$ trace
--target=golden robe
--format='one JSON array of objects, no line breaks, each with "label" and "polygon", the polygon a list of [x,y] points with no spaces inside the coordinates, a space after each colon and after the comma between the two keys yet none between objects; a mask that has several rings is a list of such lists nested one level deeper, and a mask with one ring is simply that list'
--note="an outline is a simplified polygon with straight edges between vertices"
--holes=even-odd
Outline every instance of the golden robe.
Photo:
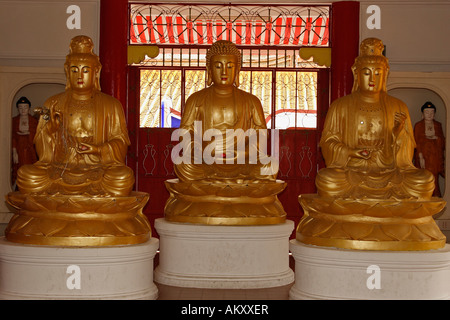
[{"label": "golden robe", "polygon": [[[331,104],[327,115],[320,144],[327,168],[320,170],[316,179],[316,184],[319,196],[363,199],[368,198],[386,199],[393,198],[402,199],[409,198],[430,199],[434,188],[434,179],[431,173],[425,170],[415,168],[412,162],[415,145],[413,131],[407,106],[399,100],[384,93],[380,94],[380,104],[369,108],[362,105],[356,93],[342,97]],[[395,112],[404,112],[407,116],[403,129],[396,138],[393,133]],[[350,157],[350,152],[357,147],[371,151],[371,157],[367,159]]]},{"label": "golden robe", "polygon": [[[46,121],[41,117],[34,141],[39,159],[35,164],[23,166],[19,171],[17,183],[20,191],[27,193],[42,193],[79,194],[80,191],[93,195],[111,194],[116,195],[129,195],[134,183],[134,173],[124,162],[129,142],[123,109],[119,101],[112,97],[100,92],[96,92],[84,107],[70,100],[70,93],[65,92],[49,98],[44,105],[50,109],[50,113],[59,113],[61,118],[59,128],[54,133],[50,128],[50,120]],[[77,152],[78,142],[91,144],[99,147],[99,153],[83,154]]]},{"label": "golden robe", "polygon": [[245,160],[245,164],[237,164],[237,152],[232,156],[234,159],[234,164],[226,164],[225,154],[223,154],[223,164],[215,163],[210,164],[200,163],[194,160],[194,147],[200,148],[202,154],[205,148],[209,143],[203,141],[201,146],[195,144],[194,137],[194,121],[201,121],[201,134],[210,129],[218,129],[222,134],[225,139],[225,129],[241,130],[246,133],[250,129],[258,130],[267,128],[261,103],[257,97],[249,93],[234,87],[232,95],[234,102],[232,108],[233,119],[227,119],[233,124],[225,128],[215,121],[215,105],[214,100],[216,96],[213,87],[208,87],[191,95],[186,102],[186,107],[181,122],[180,128],[188,130],[191,134],[191,148],[192,156],[191,163],[182,163],[174,166],[176,174],[181,181],[206,180],[210,179],[228,181],[239,179],[250,180],[275,180],[277,173],[269,174],[261,174],[261,167],[269,168],[271,164],[249,164],[248,158],[248,154],[255,151],[260,157],[258,145],[249,143],[247,138],[243,135],[239,135],[234,145],[236,149],[242,139],[246,139]]}]

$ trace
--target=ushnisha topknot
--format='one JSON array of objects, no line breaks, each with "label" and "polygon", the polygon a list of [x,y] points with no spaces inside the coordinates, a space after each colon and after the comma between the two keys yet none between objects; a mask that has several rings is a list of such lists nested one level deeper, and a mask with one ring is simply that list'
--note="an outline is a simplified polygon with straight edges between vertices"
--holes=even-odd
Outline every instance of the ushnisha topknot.
[{"label": "ushnisha topknot", "polygon": [[360,51],[359,55],[355,60],[355,66],[358,66],[361,62],[364,63],[372,62],[383,63],[388,68],[388,60],[383,54],[384,46],[381,40],[376,38],[368,38],[363,40],[360,46]]},{"label": "ushnisha topknot", "polygon": [[238,64],[240,67],[241,63],[241,53],[239,49],[237,48],[235,44],[230,41],[226,40],[220,40],[216,42],[208,49],[208,50],[206,54],[206,65],[208,66],[210,62],[212,56],[219,55],[233,55],[237,56],[238,60]]},{"label": "ushnisha topknot", "polygon": [[363,40],[361,44],[360,45],[360,56],[382,56],[383,54],[384,46],[381,40],[380,40],[376,38],[368,38],[364,40]]},{"label": "ushnisha topknot", "polygon": [[82,35],[73,38],[69,46],[70,48],[70,53],[79,53],[94,54],[93,51],[94,45],[92,39],[86,36]]},{"label": "ushnisha topknot", "polygon": [[16,106],[17,108],[19,104],[29,104],[27,105],[31,106],[31,102],[30,101],[27,97],[23,96],[22,97],[21,96],[17,102],[16,101]]},{"label": "ushnisha topknot", "polygon": [[429,101],[427,101],[421,108],[421,112],[422,112],[426,109],[434,109],[435,113],[436,112],[436,108],[434,104]]}]

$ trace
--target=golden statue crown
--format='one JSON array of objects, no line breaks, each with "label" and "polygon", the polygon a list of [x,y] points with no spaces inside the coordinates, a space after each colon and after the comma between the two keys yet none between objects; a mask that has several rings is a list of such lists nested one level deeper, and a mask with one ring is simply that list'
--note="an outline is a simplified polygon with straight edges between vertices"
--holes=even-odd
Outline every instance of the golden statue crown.
[{"label": "golden statue crown", "polygon": [[77,36],[72,39],[70,45],[70,53],[73,54],[79,53],[83,54],[94,54],[93,51],[94,45],[92,39],[86,36],[80,35],[82,36]]},{"label": "golden statue crown", "polygon": [[382,41],[376,38],[368,38],[364,40],[363,40],[360,46],[360,56],[383,56],[384,45],[383,45]]}]

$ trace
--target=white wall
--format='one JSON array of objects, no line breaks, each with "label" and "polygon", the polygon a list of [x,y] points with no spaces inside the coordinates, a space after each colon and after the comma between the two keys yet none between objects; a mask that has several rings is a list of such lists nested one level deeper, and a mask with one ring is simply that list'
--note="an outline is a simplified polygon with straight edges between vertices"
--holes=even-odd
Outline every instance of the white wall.
[{"label": "white wall", "polygon": [[[442,72],[450,72],[450,42],[446,37],[450,30],[450,0],[418,1],[395,0],[391,1],[377,1],[361,0],[360,5],[361,18],[360,23],[360,33],[361,39],[369,37],[376,37],[382,40],[386,46],[386,54],[390,62],[391,71]],[[367,29],[367,20],[372,14],[367,14],[367,8],[372,5],[377,5],[380,9],[381,29]]]},{"label": "white wall", "polygon": [[[61,67],[68,50],[70,39],[79,34],[90,36],[98,50],[100,0],[78,0],[74,1],[56,0],[0,0],[0,65],[15,66],[32,66]],[[77,5],[80,9],[81,29],[75,29],[69,30],[66,23],[71,15],[67,13],[67,8],[72,5]]]}]

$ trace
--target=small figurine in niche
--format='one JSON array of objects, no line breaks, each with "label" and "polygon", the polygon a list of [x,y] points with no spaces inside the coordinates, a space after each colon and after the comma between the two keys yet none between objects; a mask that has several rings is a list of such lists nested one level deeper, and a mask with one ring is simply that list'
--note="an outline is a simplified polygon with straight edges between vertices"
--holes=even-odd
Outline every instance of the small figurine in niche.
[{"label": "small figurine in niche", "polygon": [[11,178],[12,185],[15,185],[17,177],[17,171],[23,164],[31,164],[37,161],[37,156],[33,141],[35,135],[38,122],[30,113],[31,102],[27,98],[23,96],[16,103],[19,114],[12,118],[12,180]]},{"label": "small figurine in niche", "polygon": [[426,102],[421,108],[423,119],[415,124],[414,131],[414,135],[416,142],[415,165],[420,168],[429,170],[435,176],[435,188],[433,196],[441,197],[441,193],[439,185],[439,175],[445,176],[445,139],[441,123],[435,120],[436,106],[430,102]]}]

